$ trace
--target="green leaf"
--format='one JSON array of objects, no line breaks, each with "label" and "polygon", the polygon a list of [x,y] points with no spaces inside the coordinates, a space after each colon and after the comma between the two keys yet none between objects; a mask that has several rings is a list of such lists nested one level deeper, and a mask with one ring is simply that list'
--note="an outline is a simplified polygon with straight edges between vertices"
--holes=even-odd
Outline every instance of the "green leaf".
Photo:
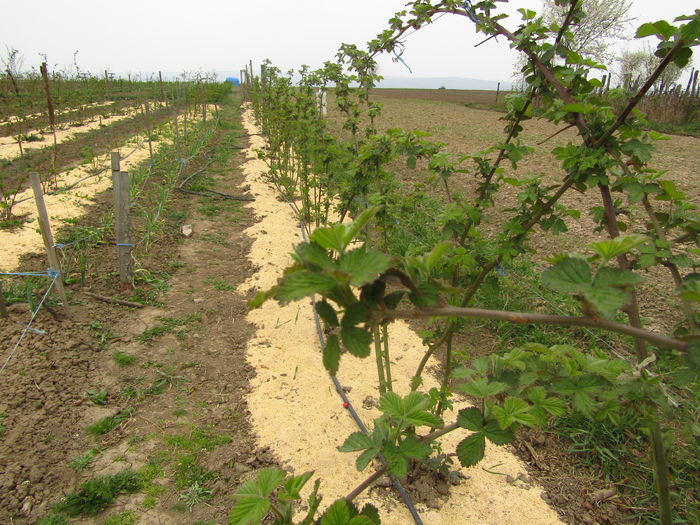
[{"label": "green leaf", "polygon": [[495,444],[501,446],[510,443],[515,440],[515,434],[509,429],[502,429],[496,421],[491,420],[486,425],[483,430],[485,437]]},{"label": "green leaf", "polygon": [[677,290],[677,295],[682,299],[689,301],[696,302],[700,302],[700,279],[691,279],[693,280],[688,280],[680,286]]},{"label": "green leaf", "polygon": [[344,347],[353,355],[357,357],[363,358],[370,355],[370,344],[372,340],[372,335],[366,330],[361,328],[349,326],[343,326],[341,329],[341,336]]},{"label": "green leaf", "polygon": [[365,504],[360,512],[360,516],[364,516],[370,519],[372,524],[377,525],[381,524],[379,512],[377,508],[370,504]]},{"label": "green leaf", "polygon": [[241,486],[235,496],[237,500],[229,515],[228,525],[242,525],[259,524],[270,508],[270,503],[267,498],[261,498],[257,492],[257,486],[255,481],[250,481]]},{"label": "green leaf", "polygon": [[504,391],[508,385],[498,382],[490,382],[484,378],[478,378],[468,383],[462,384],[455,387],[455,389],[461,391],[478,398],[484,398],[496,395]]},{"label": "green leaf", "polygon": [[580,258],[574,257],[567,257],[553,266],[544,271],[542,275],[542,282],[548,287],[561,292],[579,292],[589,287],[591,282],[591,272],[590,267],[586,261]]},{"label": "green leaf", "polygon": [[338,224],[330,226],[318,228],[310,235],[310,240],[316,243],[323,248],[327,250],[333,250],[337,252],[342,252],[348,244],[344,241],[345,227],[343,224]]},{"label": "green leaf", "polygon": [[630,235],[632,236],[619,237],[609,240],[591,244],[592,249],[606,262],[618,256],[625,254],[646,241],[645,237],[638,235]]},{"label": "green leaf", "polygon": [[483,459],[485,451],[485,438],[483,433],[479,432],[473,434],[462,441],[458,444],[456,451],[460,464],[464,467],[470,467],[476,464]]},{"label": "green leaf", "polygon": [[300,499],[300,492],[305,485],[311,477],[313,475],[313,471],[309,471],[301,475],[291,477],[284,483],[284,488],[288,496],[293,499]]},{"label": "green leaf", "polygon": [[331,376],[335,376],[338,371],[341,352],[338,339],[335,334],[332,334],[327,338],[325,347],[323,351],[323,366],[327,369]]},{"label": "green leaf", "polygon": [[403,401],[400,395],[393,392],[385,392],[380,399],[380,410],[387,415],[399,419],[403,417],[405,411],[404,410]]},{"label": "green leaf", "polygon": [[668,22],[661,20],[654,23],[646,23],[641,25],[637,30],[635,37],[638,38],[644,38],[648,36],[655,35],[664,40],[668,40],[673,36],[675,29]]},{"label": "green leaf", "polygon": [[379,450],[373,447],[366,450],[359,455],[356,460],[356,470],[360,471],[364,470],[367,466],[374,458],[378,454]]},{"label": "green leaf", "polygon": [[350,283],[358,287],[375,280],[380,274],[388,269],[391,265],[391,259],[389,256],[377,251],[368,250],[363,246],[345,253],[339,260],[339,269],[350,275]]},{"label": "green leaf", "polygon": [[412,392],[402,399],[399,395],[393,392],[385,392],[380,399],[380,410],[385,414],[413,426],[424,426],[439,427],[443,426],[443,421],[439,418],[426,410],[430,403],[428,397],[418,392]]},{"label": "green leaf", "polygon": [[631,271],[618,268],[608,267],[601,267],[597,273],[593,281],[593,287],[599,287],[608,286],[625,287],[635,285],[640,283],[643,281],[642,277]]},{"label": "green leaf", "polygon": [[530,412],[531,407],[524,400],[509,396],[504,401],[502,406],[493,406],[493,413],[502,429],[506,429],[514,424],[522,424],[528,426],[534,426],[536,423],[536,418]]},{"label": "green leaf", "polygon": [[354,220],[352,224],[348,225],[345,229],[343,237],[343,240],[346,246],[356,237],[359,232],[370,219],[373,218],[382,207],[380,206],[375,206],[365,210]]},{"label": "green leaf", "polygon": [[484,422],[481,410],[475,407],[471,407],[460,410],[457,421],[458,425],[462,428],[473,431],[478,431],[482,430],[484,426]]},{"label": "green leaf", "polygon": [[445,254],[446,252],[454,247],[454,243],[447,241],[443,241],[445,242],[438,243],[432,250],[426,259],[426,266],[429,271],[431,271]]},{"label": "green leaf", "polygon": [[333,307],[325,300],[315,302],[315,309],[319,316],[327,325],[332,326],[339,326],[337,315]]},{"label": "green leaf", "polygon": [[341,323],[342,327],[349,327],[356,326],[361,323],[367,322],[369,318],[368,312],[366,306],[360,302],[356,302],[349,306],[344,313]]},{"label": "green leaf", "polygon": [[304,242],[294,247],[294,255],[296,255],[295,259],[304,264],[315,266],[322,269],[332,270],[336,268],[336,263],[330,259],[326,249],[315,243],[308,243]]},{"label": "green leaf", "polygon": [[428,458],[432,451],[431,447],[426,443],[419,441],[415,436],[409,435],[399,444],[399,451],[405,456],[412,459],[420,460],[424,460]]},{"label": "green leaf", "polygon": [[404,290],[399,290],[390,293],[384,296],[384,303],[388,309],[396,309],[396,308],[403,297],[406,293]]},{"label": "green leaf", "polygon": [[600,315],[607,318],[612,318],[619,308],[623,307],[629,300],[629,296],[625,291],[611,287],[595,287],[583,292],[584,296]]},{"label": "green leaf", "polygon": [[327,292],[337,285],[336,281],[328,275],[302,270],[284,276],[278,285],[275,297],[279,302],[288,302],[296,300],[318,293]]},{"label": "green leaf", "polygon": [[547,397],[545,389],[542,387],[534,387],[528,391],[528,397],[534,405],[545,410],[550,414],[556,417],[562,417],[566,412],[566,403],[561,399],[553,397]]},{"label": "green leaf", "polygon": [[283,470],[276,468],[266,468],[259,471],[257,481],[258,486],[261,493],[264,497],[268,497],[283,481],[286,475]]},{"label": "green leaf", "polygon": [[347,437],[343,445],[337,448],[339,452],[352,452],[371,448],[375,445],[367,434],[358,431],[353,433]]},{"label": "green leaf", "polygon": [[404,457],[400,455],[396,454],[391,454],[387,451],[385,451],[388,461],[388,469],[389,473],[397,477],[402,479],[406,476],[408,468],[408,460]]},{"label": "green leaf", "polygon": [[350,520],[350,511],[347,503],[343,498],[336,501],[326,510],[321,519],[321,525],[347,525]]}]

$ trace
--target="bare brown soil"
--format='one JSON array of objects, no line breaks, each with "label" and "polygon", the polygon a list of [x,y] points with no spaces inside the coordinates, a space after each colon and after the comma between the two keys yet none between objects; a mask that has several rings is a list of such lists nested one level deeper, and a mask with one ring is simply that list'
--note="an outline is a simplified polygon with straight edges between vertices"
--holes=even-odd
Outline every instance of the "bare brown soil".
[{"label": "bare brown soil", "polygon": [[[45,336],[30,332],[0,378],[0,411],[5,413],[0,453],[0,522],[20,524],[36,523],[62,496],[93,476],[160,464],[161,471],[147,490],[120,500],[97,518],[80,519],[75,523],[102,523],[108,516],[137,509],[141,523],[191,524],[199,520],[223,521],[231,507],[231,488],[254,475],[255,470],[274,463],[269,451],[256,449],[247,421],[246,395],[252,370],[245,360],[245,343],[252,330],[245,321],[246,299],[235,289],[252,271],[246,256],[251,240],[242,232],[253,220],[241,206],[212,203],[222,208],[212,217],[210,203],[191,196],[177,195],[170,204],[171,211],[164,229],[147,253],[138,254],[139,267],[147,269],[137,281],[142,296],[157,297],[148,281],[157,278],[168,283],[168,292],[157,298],[158,306],[132,309],[96,301],[74,286],[69,288],[72,310],[70,318],[63,317],[60,307],[53,306],[57,320],[44,308],[31,327],[45,331]],[[112,245],[92,246],[92,267],[86,289],[108,296],[119,295]],[[186,492],[179,467],[191,454],[195,461],[190,467],[203,475],[211,495],[188,511],[180,496]],[[226,165],[213,164],[205,174],[214,178],[218,190],[234,194],[243,193],[236,154]],[[28,314],[26,304],[13,304],[10,319],[0,319],[0,344],[5,351],[15,342]],[[85,427],[105,417],[130,408],[134,414],[102,437],[89,436]],[[162,318],[195,319],[179,329],[144,340],[143,332],[163,324]],[[100,223],[112,200],[108,191],[81,221],[81,226]],[[191,439],[198,432],[213,436],[215,444],[205,450],[186,450],[172,444]],[[70,461],[96,449],[94,464],[80,471],[70,467]],[[25,256],[21,269],[43,269],[45,264],[43,256]],[[100,407],[88,398],[87,390],[107,390],[106,404]],[[134,364],[120,365],[114,360],[114,351],[135,357]],[[179,230],[185,214],[195,233],[188,239]],[[188,168],[192,172],[202,167],[207,159],[196,159]]]},{"label": "bare brown soil", "polygon": [[503,101],[503,97],[509,93],[508,91],[500,91],[497,97],[497,92],[488,90],[429,89],[411,89],[381,88],[373,90],[373,95],[379,99],[391,98],[394,99],[410,99],[434,101],[455,103],[462,105],[470,105],[487,107]]}]

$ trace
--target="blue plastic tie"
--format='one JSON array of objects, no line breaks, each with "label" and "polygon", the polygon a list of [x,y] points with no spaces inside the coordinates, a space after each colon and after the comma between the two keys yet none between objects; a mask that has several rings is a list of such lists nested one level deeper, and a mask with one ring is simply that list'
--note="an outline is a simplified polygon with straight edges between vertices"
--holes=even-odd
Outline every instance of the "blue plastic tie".
[{"label": "blue plastic tie", "polygon": [[134,244],[126,243],[115,243],[115,246],[122,247],[132,247],[136,246]]},{"label": "blue plastic tie", "polygon": [[25,325],[24,323],[17,321],[17,324],[24,327],[25,329],[37,334],[42,335],[46,335],[47,333],[46,331],[34,328],[32,328],[28,325]]},{"label": "blue plastic tie", "polygon": [[51,269],[53,268],[48,268],[46,274],[49,277],[53,279],[57,279],[61,276],[61,272],[59,270]]},{"label": "blue plastic tie", "polygon": [[463,6],[467,13],[467,16],[475,23],[479,23],[478,19],[475,15],[473,10],[472,5],[470,0],[465,0],[463,4]]},{"label": "blue plastic tie", "polygon": [[405,61],[396,51],[397,50],[393,50],[393,52],[395,56],[394,61],[397,61],[402,63],[409,71],[412,75],[412,71],[411,69]]},{"label": "blue plastic tie", "polygon": [[48,271],[46,272],[0,272],[0,275],[17,276],[30,276],[49,277],[53,277],[52,273],[51,275]]},{"label": "blue plastic tie", "polygon": [[501,276],[505,276],[506,274],[506,272],[503,267],[499,264],[497,264],[496,267],[496,269],[499,275]]}]

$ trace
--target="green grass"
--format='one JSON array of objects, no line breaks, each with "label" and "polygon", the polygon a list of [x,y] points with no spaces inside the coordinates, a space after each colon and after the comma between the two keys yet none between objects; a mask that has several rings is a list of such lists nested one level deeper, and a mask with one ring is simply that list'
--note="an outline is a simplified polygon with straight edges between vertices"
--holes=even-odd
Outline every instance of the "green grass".
[{"label": "green grass", "polygon": [[136,524],[139,520],[139,516],[135,511],[129,510],[110,517],[105,520],[103,525],[132,525]]},{"label": "green grass", "polygon": [[137,338],[140,343],[149,344],[156,338],[168,333],[174,333],[180,338],[186,335],[188,330],[187,325],[194,323],[198,323],[201,319],[201,313],[196,313],[180,318],[167,317],[161,318],[159,323],[153,327],[147,329]]},{"label": "green grass", "polygon": [[224,280],[224,279],[212,276],[206,278],[206,283],[210,285],[215,289],[221,291],[231,291],[235,290],[235,286],[231,284]]},{"label": "green grass", "polygon": [[80,456],[74,457],[69,464],[71,468],[77,471],[81,471],[91,467],[99,453],[99,449],[90,449],[85,453]]},{"label": "green grass", "polygon": [[113,416],[106,417],[91,425],[86,428],[87,433],[96,437],[104,435],[110,432],[130,417],[132,416],[135,411],[133,408],[128,408],[118,412],[118,413]]},{"label": "green grass", "polygon": [[113,503],[118,495],[138,492],[143,486],[143,482],[139,474],[132,470],[125,470],[116,474],[96,477],[80,484],[78,490],[67,495],[55,506],[54,512],[72,517],[96,515]]},{"label": "green grass", "polygon": [[108,391],[104,389],[91,389],[86,392],[89,399],[95,404],[99,406],[103,406],[107,404]]},{"label": "green grass", "polygon": [[137,360],[136,356],[119,351],[113,352],[112,357],[115,363],[121,366],[129,366],[134,364]]}]

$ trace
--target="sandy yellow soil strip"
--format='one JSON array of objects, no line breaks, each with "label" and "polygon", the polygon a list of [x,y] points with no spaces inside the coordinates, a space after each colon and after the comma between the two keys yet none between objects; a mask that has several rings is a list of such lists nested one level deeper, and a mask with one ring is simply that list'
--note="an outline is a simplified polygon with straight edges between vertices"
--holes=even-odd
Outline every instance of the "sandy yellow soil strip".
[{"label": "sandy yellow soil strip", "polygon": [[[311,305],[306,301],[283,306],[269,300],[262,308],[250,312],[247,319],[257,327],[256,335],[248,342],[247,357],[256,371],[248,401],[254,430],[261,446],[270,446],[281,461],[299,473],[313,469],[320,480],[325,505],[343,496],[365,479],[370,472],[358,473],[354,465],[355,455],[336,451],[349,434],[358,430],[342,403],[321,363],[321,349],[317,338]],[[507,483],[506,474],[515,478],[527,470],[506,447],[487,446],[486,458],[478,466],[461,470],[466,478],[460,485],[452,487],[450,497],[436,503],[439,509],[417,505],[425,525],[491,524],[508,525],[561,523],[556,513],[541,499],[542,489],[530,483]],[[245,284],[243,292],[268,288],[274,284],[290,261],[292,246],[302,240],[298,223],[289,206],[280,200],[276,191],[264,178],[267,167],[257,156],[254,149],[264,147],[264,139],[253,135],[243,170],[256,201],[249,205],[259,221],[246,231],[254,240],[250,255],[252,262],[260,268]],[[363,399],[378,398],[376,372],[370,359],[361,360],[345,354],[342,360],[338,377],[343,385],[351,387],[349,397],[360,416],[368,424],[380,414],[375,408],[363,408]],[[395,390],[404,396],[409,390],[408,382],[425,350],[419,337],[403,322],[394,322],[390,328],[393,376],[398,379]],[[370,502],[379,507],[384,525],[408,525],[414,521],[400,500],[391,498],[381,499],[366,494],[357,500],[359,504]],[[460,440],[467,436],[466,431],[455,431],[442,441],[444,451],[452,452]],[[249,108],[244,114],[244,126],[249,133],[259,133]],[[425,382],[426,390],[439,383],[429,376]],[[491,468],[503,474],[488,474],[482,467]],[[460,406],[445,418],[452,420]]]}]

